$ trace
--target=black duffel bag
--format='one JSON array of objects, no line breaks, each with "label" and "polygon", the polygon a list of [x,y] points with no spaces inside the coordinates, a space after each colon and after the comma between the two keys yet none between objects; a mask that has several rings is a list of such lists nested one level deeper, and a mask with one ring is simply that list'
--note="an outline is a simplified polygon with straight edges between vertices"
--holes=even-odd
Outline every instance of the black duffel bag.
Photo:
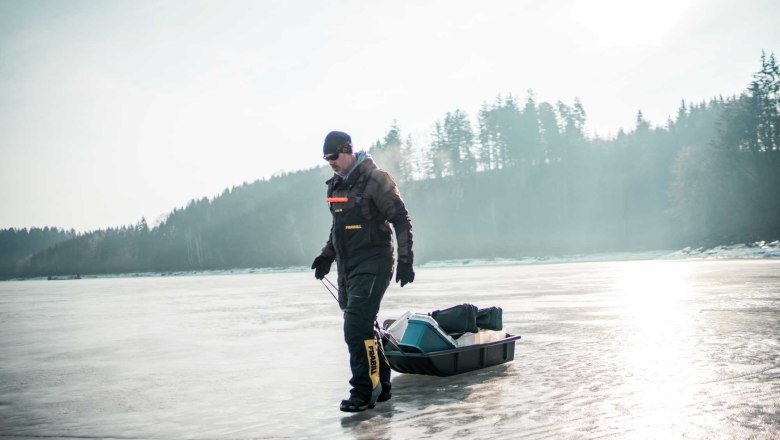
[{"label": "black duffel bag", "polygon": [[437,310],[430,313],[430,315],[438,324],[441,329],[446,333],[452,335],[458,335],[469,332],[477,332],[477,306],[470,304],[462,304],[445,309]]},{"label": "black duffel bag", "polygon": [[502,318],[502,309],[499,307],[488,307],[490,308],[479,309],[476,314],[476,326],[481,329],[494,330],[500,331],[503,327]]}]

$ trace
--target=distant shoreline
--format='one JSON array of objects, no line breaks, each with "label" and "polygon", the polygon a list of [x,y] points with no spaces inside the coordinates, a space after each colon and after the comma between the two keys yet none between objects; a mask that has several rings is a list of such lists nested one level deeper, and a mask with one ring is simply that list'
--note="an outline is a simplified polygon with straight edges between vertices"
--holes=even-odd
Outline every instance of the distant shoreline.
[{"label": "distant shoreline", "polygon": [[[663,261],[686,260],[741,260],[780,259],[780,240],[767,243],[762,241],[748,244],[718,246],[711,248],[693,248],[689,247],[679,250],[665,250],[634,252],[616,252],[540,257],[512,258],[470,258],[430,261],[419,265],[420,268],[441,268],[499,266],[535,265],[624,261],[641,261],[654,260]],[[185,271],[143,272],[104,274],[80,274],[58,275],[24,278],[14,278],[3,281],[64,281],[84,279],[125,278],[141,278],[198,276],[263,274],[286,273],[297,273],[311,271],[307,266],[292,266],[288,267],[244,268]]]}]

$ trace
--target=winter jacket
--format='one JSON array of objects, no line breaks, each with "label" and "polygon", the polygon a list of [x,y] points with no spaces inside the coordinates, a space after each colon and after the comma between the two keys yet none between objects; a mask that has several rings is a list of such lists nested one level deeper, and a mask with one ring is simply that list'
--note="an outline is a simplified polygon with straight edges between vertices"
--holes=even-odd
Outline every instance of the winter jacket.
[{"label": "winter jacket", "polygon": [[327,181],[329,206],[333,219],[330,236],[321,254],[337,260],[339,266],[347,269],[367,260],[392,257],[393,247],[389,223],[393,225],[398,245],[398,258],[400,262],[413,264],[413,231],[410,217],[395,183],[391,175],[378,167],[370,156],[353,167],[345,180],[337,175]]}]

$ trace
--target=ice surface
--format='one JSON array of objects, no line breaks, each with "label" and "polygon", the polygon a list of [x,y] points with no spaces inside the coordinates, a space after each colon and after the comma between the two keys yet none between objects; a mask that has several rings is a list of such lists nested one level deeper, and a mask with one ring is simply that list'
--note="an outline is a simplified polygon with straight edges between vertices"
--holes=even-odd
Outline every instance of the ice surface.
[{"label": "ice surface", "polygon": [[476,439],[541,438],[778,438],[780,426],[780,261],[771,259],[596,262],[570,264],[419,268],[415,282],[401,289],[395,283],[387,293],[379,319],[394,318],[408,310],[429,311],[467,302],[483,307],[502,306],[505,331],[522,335],[513,363],[448,378],[393,374],[393,398],[364,413],[349,415],[338,411],[338,402],[347,396],[348,360],[341,333],[341,314],[331,295],[308,273],[284,273],[8,282],[0,283],[0,436],[21,437],[174,438],[202,439],[223,438],[453,438]]}]

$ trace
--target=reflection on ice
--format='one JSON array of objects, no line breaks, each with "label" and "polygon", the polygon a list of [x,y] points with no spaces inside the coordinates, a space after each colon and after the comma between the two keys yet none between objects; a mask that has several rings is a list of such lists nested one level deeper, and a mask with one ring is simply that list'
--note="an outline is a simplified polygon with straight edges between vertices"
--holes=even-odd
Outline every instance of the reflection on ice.
[{"label": "reflection on ice", "polygon": [[624,409],[629,413],[624,422],[639,432],[648,431],[661,437],[678,435],[688,419],[687,409],[695,404],[695,393],[697,385],[707,373],[694,365],[694,357],[697,351],[694,337],[694,327],[698,312],[690,300],[692,289],[690,278],[691,265],[677,265],[665,263],[628,264],[615,279],[614,308],[624,326],[616,342],[619,351],[617,364],[622,368],[625,379],[618,392],[625,396]]},{"label": "reflection on ice", "polygon": [[338,412],[338,403],[347,395],[349,371],[338,306],[309,273],[274,273],[214,276],[17,282],[0,283],[0,435],[21,437],[226,438],[583,438],[780,437],[780,357],[780,261],[753,261],[646,261],[510,266],[421,268],[413,285],[389,288],[379,319],[396,317],[408,310],[428,311],[466,302],[504,308],[504,329],[520,336],[512,363],[447,378],[394,374],[393,399],[368,412],[351,415]]}]

